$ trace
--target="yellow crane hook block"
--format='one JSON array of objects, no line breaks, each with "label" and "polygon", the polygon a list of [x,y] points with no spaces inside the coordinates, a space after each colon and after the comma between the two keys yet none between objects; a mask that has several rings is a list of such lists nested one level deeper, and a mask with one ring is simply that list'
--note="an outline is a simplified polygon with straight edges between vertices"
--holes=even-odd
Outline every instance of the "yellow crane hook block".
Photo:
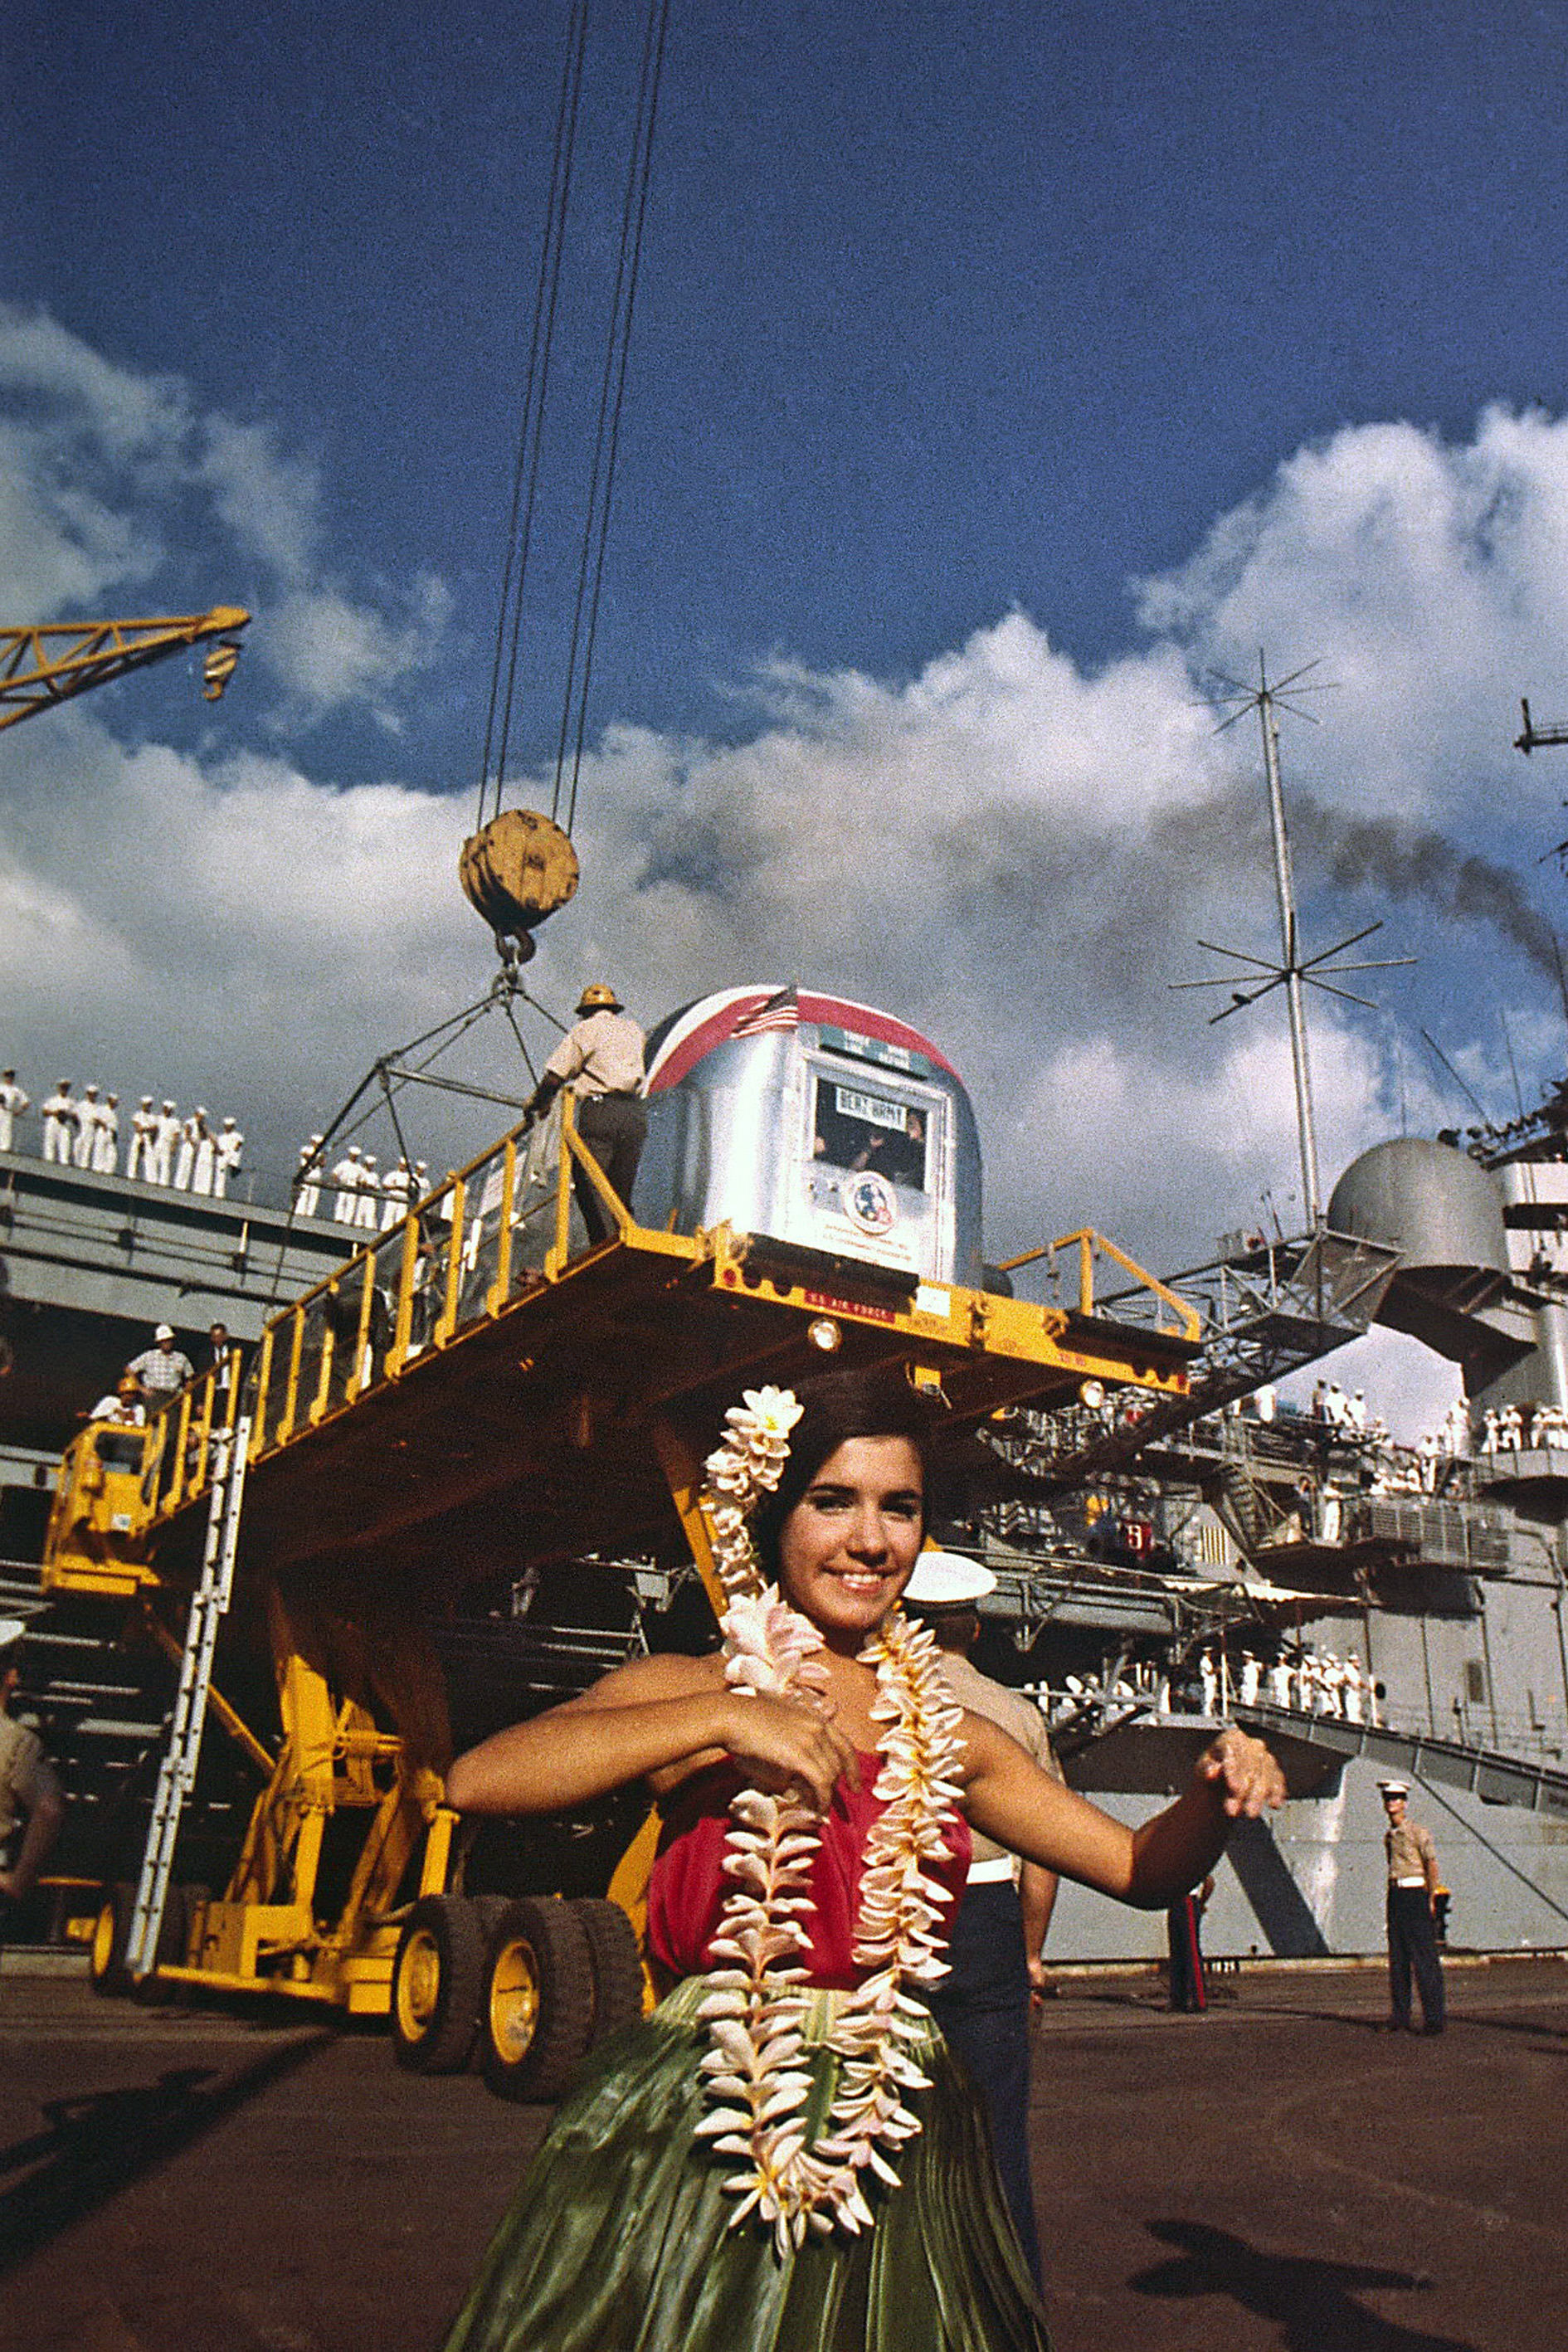
[{"label": "yellow crane hook block", "polygon": [[574,897],[579,881],[579,864],[569,836],[550,819],[531,810],[505,810],[464,843],[459,858],[459,879],[466,897],[497,937],[521,937]]},{"label": "yellow crane hook block", "polygon": [[241,648],[237,641],[225,639],[211,646],[205,655],[203,669],[203,693],[205,699],[215,701],[220,698],[238,662]]}]

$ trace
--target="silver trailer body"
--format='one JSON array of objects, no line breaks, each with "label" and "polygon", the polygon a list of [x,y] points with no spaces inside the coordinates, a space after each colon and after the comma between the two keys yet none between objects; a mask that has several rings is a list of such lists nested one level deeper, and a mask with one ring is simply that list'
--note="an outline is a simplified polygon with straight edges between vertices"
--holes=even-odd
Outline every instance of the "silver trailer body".
[{"label": "silver trailer body", "polygon": [[648,1137],[637,1184],[638,1222],[683,1233],[719,1224],[903,1272],[934,1283],[981,1284],[982,1166],[973,1115],[962,1080],[935,1045],[893,1016],[851,1001],[804,991],[752,987],[718,992],[680,1010],[653,1033],[648,1047]]}]

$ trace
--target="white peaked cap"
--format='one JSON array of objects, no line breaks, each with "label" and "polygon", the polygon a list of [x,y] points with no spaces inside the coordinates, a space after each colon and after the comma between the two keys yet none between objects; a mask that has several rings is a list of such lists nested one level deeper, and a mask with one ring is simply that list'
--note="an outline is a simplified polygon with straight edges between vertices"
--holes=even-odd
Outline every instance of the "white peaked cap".
[{"label": "white peaked cap", "polygon": [[997,1580],[994,1573],[984,1566],[960,1555],[941,1550],[927,1550],[921,1554],[902,1598],[910,1603],[930,1607],[956,1606],[972,1603],[995,1591]]},{"label": "white peaked cap", "polygon": [[1402,1780],[1384,1780],[1378,1782],[1380,1793],[1385,1797],[1393,1795],[1409,1797],[1409,1783]]}]

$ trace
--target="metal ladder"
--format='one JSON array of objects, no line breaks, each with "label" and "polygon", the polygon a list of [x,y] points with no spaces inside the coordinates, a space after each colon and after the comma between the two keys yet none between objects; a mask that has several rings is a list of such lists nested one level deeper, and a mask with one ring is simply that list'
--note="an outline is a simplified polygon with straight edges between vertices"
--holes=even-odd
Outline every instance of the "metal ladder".
[{"label": "metal ladder", "polygon": [[250,1417],[241,1413],[233,1428],[213,1433],[214,1464],[201,1578],[191,1601],[178,1688],[166,1751],[162,1761],[126,1950],[126,1966],[133,1979],[144,1979],[154,1969],[183,1805],[196,1779],[218,1627],[230,1604],[248,1450]]}]

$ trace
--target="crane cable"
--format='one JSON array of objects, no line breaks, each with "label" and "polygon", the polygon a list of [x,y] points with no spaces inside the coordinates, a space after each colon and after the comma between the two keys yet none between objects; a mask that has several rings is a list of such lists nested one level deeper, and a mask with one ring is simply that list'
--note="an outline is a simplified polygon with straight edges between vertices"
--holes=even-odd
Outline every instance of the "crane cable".
[{"label": "crane cable", "polygon": [[[647,0],[637,111],[622,210],[621,233],[587,511],[585,517],[552,806],[552,818],[559,817],[574,683],[576,702],[572,772],[563,827],[569,836],[574,830],[626,385],[633,318],[651,178],[655,127],[668,26],[669,0]],[[576,677],[580,645],[583,652],[580,682]]]},{"label": "crane cable", "polygon": [[[668,26],[669,0],[647,0],[635,118],[621,211],[620,237],[600,389],[595,446],[582,534],[551,803],[552,822],[560,821],[563,797],[567,835],[574,823],[627,372],[631,331],[651,178],[654,134]],[[541,252],[479,783],[478,829],[483,830],[493,796],[493,814],[500,812],[520,660],[524,590],[539,481],[544,416],[562,276],[567,213],[581,106],[588,0],[573,0],[555,124],[546,228]]]},{"label": "crane cable", "polygon": [[521,421],[520,425],[479,782],[477,831],[487,823],[494,749],[494,814],[500,813],[520,654],[521,617],[539,475],[543,425],[561,282],[566,218],[580,113],[588,0],[573,0],[555,120],[545,233],[541,247]]}]

